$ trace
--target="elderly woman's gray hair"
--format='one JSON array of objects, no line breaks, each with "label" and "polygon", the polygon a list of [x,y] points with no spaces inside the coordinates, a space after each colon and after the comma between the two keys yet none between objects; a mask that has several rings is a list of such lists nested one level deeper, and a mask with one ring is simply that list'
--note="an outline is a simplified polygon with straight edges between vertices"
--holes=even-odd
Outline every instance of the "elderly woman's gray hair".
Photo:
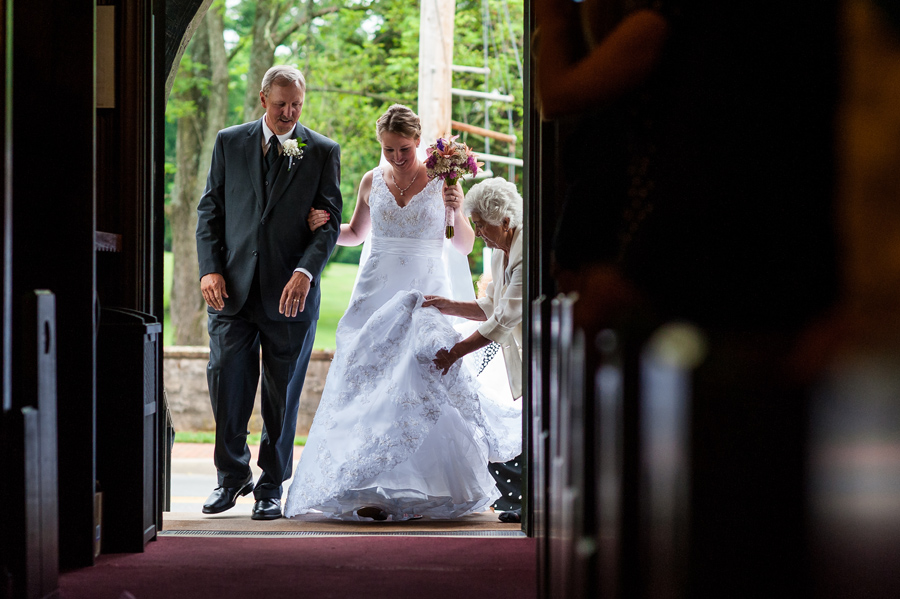
[{"label": "elderly woman's gray hair", "polygon": [[270,68],[263,77],[260,90],[264,96],[268,97],[270,91],[273,84],[285,87],[297,82],[302,93],[305,94],[306,83],[303,75],[297,68],[287,65],[277,65]]},{"label": "elderly woman's gray hair", "polygon": [[523,201],[515,185],[501,177],[495,177],[474,185],[465,196],[464,209],[466,214],[478,213],[485,222],[492,225],[501,225],[504,218],[509,218],[509,226],[513,228],[517,227],[522,223],[523,207]]}]

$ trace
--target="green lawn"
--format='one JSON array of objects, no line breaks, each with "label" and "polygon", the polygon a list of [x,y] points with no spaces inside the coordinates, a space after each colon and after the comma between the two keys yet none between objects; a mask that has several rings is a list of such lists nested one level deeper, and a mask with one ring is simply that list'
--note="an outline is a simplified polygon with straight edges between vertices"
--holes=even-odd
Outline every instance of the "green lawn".
[{"label": "green lawn", "polygon": [[349,302],[358,267],[358,265],[337,263],[331,263],[326,268],[321,281],[322,293],[320,308],[320,314],[315,338],[314,349],[335,349],[335,333],[338,322],[345,312]]},{"label": "green lawn", "polygon": [[[322,300],[314,345],[314,349],[335,349],[335,332],[338,321],[342,316],[348,305],[358,266],[349,264],[331,263],[326,268],[322,278],[321,285]],[[169,314],[169,299],[172,276],[172,256],[171,252],[166,252],[164,259],[164,345],[171,345],[174,336]]]}]

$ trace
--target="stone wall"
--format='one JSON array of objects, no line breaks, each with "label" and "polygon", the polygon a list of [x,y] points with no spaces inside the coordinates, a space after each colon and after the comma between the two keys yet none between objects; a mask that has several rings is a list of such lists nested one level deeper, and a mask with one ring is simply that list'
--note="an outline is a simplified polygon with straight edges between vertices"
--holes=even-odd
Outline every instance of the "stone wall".
[{"label": "stone wall", "polygon": [[[164,382],[170,411],[176,431],[214,431],[215,426],[209,398],[206,371],[210,350],[206,347],[173,346],[164,348]],[[296,431],[298,435],[307,435],[321,395],[334,351],[313,351],[301,397]],[[263,428],[259,410],[259,389],[249,428],[250,432],[258,432]]]}]

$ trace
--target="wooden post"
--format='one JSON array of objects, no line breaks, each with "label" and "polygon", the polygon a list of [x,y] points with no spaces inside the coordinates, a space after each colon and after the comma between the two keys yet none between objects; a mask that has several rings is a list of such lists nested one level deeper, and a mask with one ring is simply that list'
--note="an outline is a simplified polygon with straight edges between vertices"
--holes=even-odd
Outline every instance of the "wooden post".
[{"label": "wooden post", "polygon": [[422,126],[422,142],[426,147],[439,137],[449,135],[451,130],[451,68],[453,55],[455,0],[424,0],[421,5],[420,22],[419,76],[418,97],[418,111]]}]

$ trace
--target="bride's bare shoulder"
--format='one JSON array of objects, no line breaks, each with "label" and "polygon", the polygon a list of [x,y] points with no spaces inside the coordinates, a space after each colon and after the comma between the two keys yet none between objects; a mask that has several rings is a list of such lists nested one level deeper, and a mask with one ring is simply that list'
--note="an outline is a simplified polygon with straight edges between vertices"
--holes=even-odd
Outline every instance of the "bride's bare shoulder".
[{"label": "bride's bare shoulder", "polygon": [[360,181],[358,195],[359,198],[368,203],[368,197],[372,188],[373,181],[374,179],[375,169],[372,169],[364,174]]}]

